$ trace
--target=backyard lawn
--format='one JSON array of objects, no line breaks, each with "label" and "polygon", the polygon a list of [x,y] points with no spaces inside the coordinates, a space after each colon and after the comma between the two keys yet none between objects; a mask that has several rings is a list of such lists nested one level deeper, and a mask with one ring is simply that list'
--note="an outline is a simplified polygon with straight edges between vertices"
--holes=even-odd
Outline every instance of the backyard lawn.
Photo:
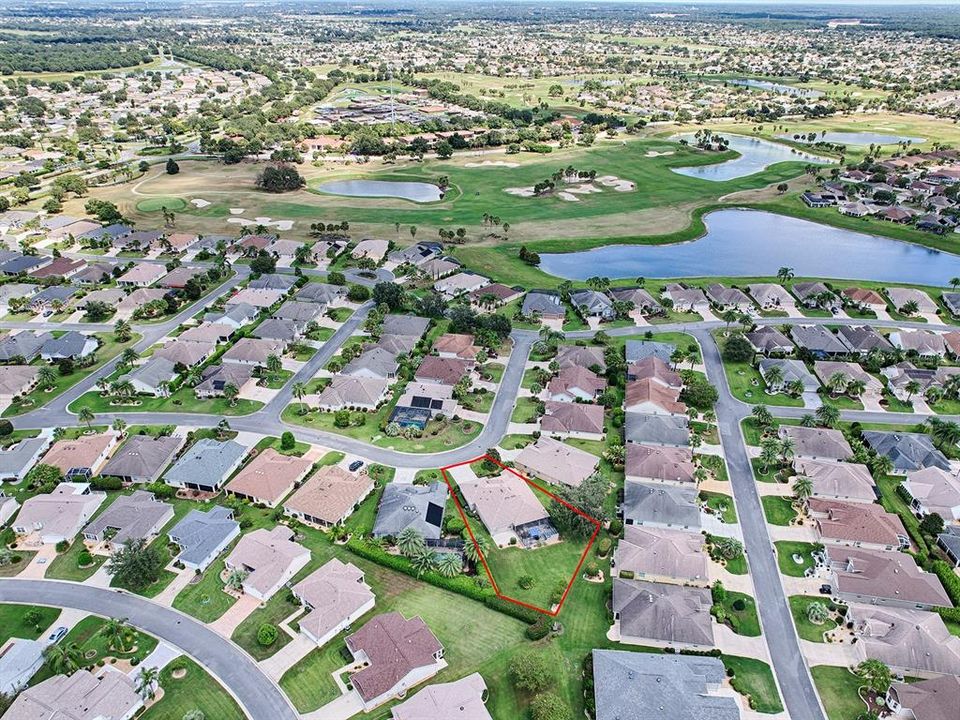
[{"label": "backyard lawn", "polygon": [[[559,600],[571,578],[586,547],[586,539],[571,538],[545,547],[529,549],[518,547],[496,548],[491,544],[485,555],[490,570],[502,594],[547,610]],[[533,584],[525,589],[521,584],[532,580]],[[476,521],[471,519],[471,526],[476,534]],[[574,584],[587,582],[578,576]],[[588,556],[585,565],[590,563],[592,558]]]},{"label": "backyard lawn", "polygon": [[[289,591],[285,588],[281,588],[263,607],[259,607],[240,623],[232,634],[231,639],[245,650],[258,661],[270,657],[290,642],[292,637],[278,626],[283,620],[302,608],[298,605],[288,601]],[[268,647],[264,647],[257,642],[257,633],[260,626],[265,623],[273,625],[278,628],[277,640]]]},{"label": "backyard lawn", "polygon": [[[160,685],[163,689],[163,698],[141,715],[141,720],[182,720],[188,713],[198,710],[203,713],[203,717],[212,720],[245,720],[245,715],[229,693],[209,674],[189,657],[181,656],[169,664],[160,674]],[[186,673],[181,678],[178,670]]]},{"label": "backyard lawn", "polygon": [[820,643],[824,642],[823,634],[835,628],[838,624],[832,618],[818,624],[810,620],[808,616],[808,607],[815,602],[821,603],[829,608],[834,607],[828,598],[813,596],[798,596],[789,596],[788,600],[798,636],[805,640]]},{"label": "backyard lawn", "polygon": [[829,720],[857,720],[866,709],[866,705],[859,696],[859,689],[862,683],[860,679],[844,667],[838,667],[819,665],[811,668],[811,674]]},{"label": "backyard lawn", "polygon": [[792,521],[797,517],[797,512],[790,498],[778,496],[762,496],[761,501],[766,518],[768,523],[779,526],[789,526]]}]

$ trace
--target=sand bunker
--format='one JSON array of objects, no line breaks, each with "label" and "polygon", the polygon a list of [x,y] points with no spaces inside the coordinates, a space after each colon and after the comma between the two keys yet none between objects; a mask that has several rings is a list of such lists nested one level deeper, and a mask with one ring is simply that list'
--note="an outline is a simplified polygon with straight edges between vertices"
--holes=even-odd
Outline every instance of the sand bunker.
[{"label": "sand bunker", "polygon": [[524,187],[522,188],[505,188],[504,191],[509,194],[518,196],[523,197],[534,197],[534,192],[533,187]]},{"label": "sand bunker", "polygon": [[674,151],[670,150],[666,151],[659,151],[651,150],[645,153],[645,157],[651,158],[656,157],[673,155]]},{"label": "sand bunker", "polygon": [[599,193],[603,191],[594,185],[589,183],[585,183],[575,187],[569,188],[566,192],[577,194],[584,194]]},{"label": "sand bunker", "polygon": [[605,187],[610,187],[616,191],[623,192],[627,192],[635,190],[635,183],[612,176],[609,175],[596,178],[596,182]]},{"label": "sand bunker", "polygon": [[245,212],[245,208],[230,208],[229,210],[232,215],[240,215],[244,213]]},{"label": "sand bunker", "polygon": [[236,217],[228,218],[226,222],[245,226],[258,225],[266,227],[274,227],[280,230],[291,230],[295,222],[291,220],[274,220],[269,217],[263,216],[259,216],[251,220],[244,218]]},{"label": "sand bunker", "polygon": [[191,200],[191,204],[198,208],[204,208],[212,204],[204,199],[196,198]]},{"label": "sand bunker", "polygon": [[466,163],[463,167],[468,168],[497,167],[518,168],[520,163],[515,163],[504,161],[495,161],[485,160],[487,161]]},{"label": "sand bunker", "polygon": [[562,191],[557,193],[557,197],[565,201],[572,202],[579,202],[580,199],[575,195],[570,192],[566,191]]}]

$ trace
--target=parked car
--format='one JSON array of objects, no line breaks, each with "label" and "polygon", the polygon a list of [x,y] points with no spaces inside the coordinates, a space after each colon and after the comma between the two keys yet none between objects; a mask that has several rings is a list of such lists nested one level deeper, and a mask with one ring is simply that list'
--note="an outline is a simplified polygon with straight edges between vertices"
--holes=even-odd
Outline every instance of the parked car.
[{"label": "parked car", "polygon": [[54,644],[58,642],[67,634],[68,630],[65,626],[59,626],[48,636],[47,640],[49,644]]},{"label": "parked car", "polygon": [[349,469],[352,473],[356,471],[363,466],[364,462],[361,460],[356,460],[349,465]]},{"label": "parked car", "polygon": [[822,584],[819,589],[820,594],[827,595],[832,595],[832,589],[831,585],[827,584]]}]

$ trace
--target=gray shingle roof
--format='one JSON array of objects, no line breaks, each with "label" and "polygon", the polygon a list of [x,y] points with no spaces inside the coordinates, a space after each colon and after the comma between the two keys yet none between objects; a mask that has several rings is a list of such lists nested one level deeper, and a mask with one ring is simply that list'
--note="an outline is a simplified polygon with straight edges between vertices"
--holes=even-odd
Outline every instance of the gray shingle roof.
[{"label": "gray shingle roof", "polygon": [[129,539],[147,538],[155,529],[159,531],[158,524],[173,518],[173,508],[170,504],[157,501],[152,493],[139,490],[128,496],[120,496],[112,504],[84,529],[84,534],[100,538],[107,528],[116,529],[116,533],[110,541],[117,546]]},{"label": "gray shingle roof", "polygon": [[623,514],[625,519],[629,519],[639,524],[647,522],[659,524],[696,528],[700,528],[700,512],[696,501],[697,491],[692,487],[676,487],[658,483],[654,484],[632,481],[626,481],[624,491]]},{"label": "gray shingle roof", "polygon": [[436,482],[426,486],[396,483],[391,483],[386,486],[381,501],[373,531],[374,537],[395,536],[408,527],[413,527],[426,539],[440,539],[443,513],[448,493],[446,483]]},{"label": "gray shingle roof", "polygon": [[879,454],[887,455],[892,461],[895,470],[904,471],[912,471],[927,467],[938,467],[950,473],[951,469],[949,461],[939,450],[935,448],[929,436],[919,433],[911,433],[872,431],[864,431],[863,435],[865,442]]},{"label": "gray shingle roof", "polygon": [[671,356],[677,346],[673,344],[646,340],[638,341],[627,340],[625,346],[626,359],[628,363],[634,363],[651,356],[656,357],[669,365],[671,361]]},{"label": "gray shingle roof", "polygon": [[147,435],[134,435],[117,451],[100,472],[101,475],[114,476],[146,481],[152,481],[173,458],[184,442],[183,437],[171,436],[154,438]]},{"label": "gray shingle roof", "polygon": [[245,453],[247,449],[232,440],[223,442],[203,437],[184,453],[173,467],[164,475],[168,483],[183,486],[190,483],[213,487],[218,486],[237,465]]},{"label": "gray shingle roof", "polygon": [[239,524],[234,520],[230,509],[220,506],[215,506],[206,512],[193,509],[169,531],[169,535],[181,548],[180,561],[198,566],[220,545],[232,534],[239,530]]},{"label": "gray shingle roof", "polygon": [[651,415],[639,413],[627,412],[625,418],[625,437],[628,442],[664,445],[684,446],[689,445],[689,430],[687,417],[677,416]]}]

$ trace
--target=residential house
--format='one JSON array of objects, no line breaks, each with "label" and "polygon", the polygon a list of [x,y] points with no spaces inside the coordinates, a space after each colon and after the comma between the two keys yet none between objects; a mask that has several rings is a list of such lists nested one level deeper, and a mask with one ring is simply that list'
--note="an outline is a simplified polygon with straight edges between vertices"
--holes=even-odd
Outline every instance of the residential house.
[{"label": "residential house", "polygon": [[807,513],[812,518],[823,543],[879,550],[899,550],[909,545],[909,536],[899,517],[895,514],[886,512],[878,503],[852,503],[822,498],[810,498],[807,502]]},{"label": "residential house", "polygon": [[793,352],[795,347],[792,341],[779,330],[771,326],[764,325],[759,327],[754,331],[746,333],[744,336],[756,352],[762,353],[766,355],[777,354],[781,354],[785,355]]},{"label": "residential house", "polygon": [[262,451],[232,479],[225,487],[226,492],[251,502],[273,508],[296,487],[301,483],[312,470],[313,464],[310,460],[292,455],[284,455],[271,448],[267,448]]},{"label": "residential house", "polygon": [[128,373],[121,376],[120,381],[131,382],[137,394],[163,397],[168,395],[170,385],[177,376],[176,363],[164,357],[158,356],[152,356],[144,362],[135,367]]},{"label": "residential house", "polygon": [[180,550],[176,559],[186,567],[199,573],[204,571],[240,533],[240,524],[233,519],[232,510],[223,506],[214,505],[207,511],[192,509],[168,533],[170,542],[176,544]]},{"label": "residential house", "polygon": [[83,529],[84,540],[94,543],[105,543],[110,551],[114,551],[130,540],[150,540],[158,535],[174,515],[173,505],[156,500],[152,493],[140,489],[129,495],[121,495],[107,508]]},{"label": "residential house", "polygon": [[493,720],[485,705],[487,694],[487,688],[483,678],[479,673],[475,672],[470,675],[449,683],[436,683],[429,685],[410,698],[391,709],[391,720],[429,720],[435,718],[448,718],[460,720]]},{"label": "residential house", "polygon": [[48,308],[55,309],[59,306],[64,306],[77,292],[77,290],[67,285],[53,285],[42,290],[33,295],[29,299],[29,308],[36,313],[42,312]]},{"label": "residential house", "polygon": [[470,376],[475,365],[474,361],[470,361],[451,358],[446,358],[429,355],[424,357],[413,378],[418,382],[424,383],[431,382],[454,386],[463,378]]},{"label": "residential house", "polygon": [[690,445],[689,419],[683,416],[653,415],[631,412],[627,412],[625,416],[624,430],[625,440],[629,443],[639,443],[647,445],[654,445],[684,447]]},{"label": "residential house", "polygon": [[680,312],[689,312],[698,313],[710,310],[710,302],[702,290],[698,288],[687,288],[679,284],[668,284],[660,296],[671,301],[673,309]]},{"label": "residential house", "polygon": [[243,535],[224,561],[228,571],[238,571],[243,574],[242,587],[244,593],[264,602],[268,600],[287,583],[309,562],[311,553],[309,549],[293,541],[294,531],[283,525],[278,525],[270,529],[260,528]]},{"label": "residential house", "polygon": [[627,383],[624,407],[626,411],[649,414],[672,415],[686,415],[687,407],[683,402],[679,401],[679,391],[674,388],[665,387],[652,378]]},{"label": "residential house", "polygon": [[170,289],[183,289],[191,279],[198,279],[200,283],[206,274],[202,268],[194,267],[181,266],[175,268],[166,275],[157,283],[159,287]]},{"label": "residential house", "polygon": [[604,416],[604,408],[598,405],[582,403],[568,402],[546,401],[544,405],[545,412],[540,419],[540,429],[543,434],[558,437],[573,438],[599,441],[603,439],[605,433]]},{"label": "residential house", "polygon": [[367,496],[373,490],[374,482],[366,472],[355,474],[335,465],[321,467],[289,498],[283,504],[285,513],[302,521],[322,527],[334,526],[343,522]]},{"label": "residential house", "polygon": [[549,540],[556,537],[556,532],[550,523],[548,512],[529,485],[520,475],[508,469],[493,477],[475,478],[466,478],[458,480],[459,489],[470,512],[477,514],[496,544],[502,547],[510,544],[511,538],[525,546],[532,545],[541,540]]},{"label": "residential house", "polygon": [[5,642],[0,650],[0,692],[10,697],[14,698],[29,686],[30,681],[44,664],[45,660],[44,651],[47,646],[42,641],[19,638],[12,638]]},{"label": "residential house", "polygon": [[[771,392],[780,392],[796,383],[801,383],[803,393],[813,393],[819,389],[820,383],[809,371],[802,361],[793,359],[773,358],[763,357],[758,364],[758,371]],[[775,382],[771,379],[771,372],[775,367],[781,378]]]},{"label": "residential house", "polygon": [[449,359],[457,359],[471,361],[475,361],[477,356],[481,352],[481,348],[475,345],[473,336],[468,334],[459,334],[447,333],[438,337],[434,344],[433,348],[440,358]]},{"label": "residential house", "polygon": [[383,260],[389,249],[389,242],[385,240],[373,239],[363,239],[357,243],[351,251],[351,255],[354,259],[369,258],[378,263]]},{"label": "residential house", "polygon": [[211,342],[197,342],[184,340],[177,338],[168,342],[154,352],[152,357],[161,357],[173,362],[175,366],[179,365],[188,368],[200,365],[212,356],[216,351],[216,345]]},{"label": "residential house", "polygon": [[394,380],[399,366],[395,353],[381,347],[372,346],[342,367],[341,374],[358,378],[382,380]]},{"label": "residential house", "polygon": [[905,553],[832,546],[828,551],[831,574],[831,586],[835,597],[842,601],[914,609],[930,609],[937,606],[952,607],[951,602],[936,575],[922,571],[911,556]]},{"label": "residential house", "polygon": [[848,462],[837,462],[829,460],[797,459],[794,463],[794,468],[797,474],[807,477],[811,480],[813,488],[812,497],[850,502],[873,503],[877,498],[877,493],[870,470],[863,464]]},{"label": "residential house", "polygon": [[613,320],[616,316],[611,300],[606,295],[591,289],[582,289],[570,292],[570,301],[575,310],[584,318],[597,318],[601,320]]},{"label": "residential house", "polygon": [[892,304],[898,311],[903,312],[904,308],[911,303],[916,305],[917,309],[915,312],[921,314],[938,314],[939,308],[935,301],[925,292],[916,288],[902,287],[890,287],[886,289],[887,296],[890,298]]},{"label": "residential house", "polygon": [[41,280],[52,278],[68,279],[86,267],[86,260],[80,259],[73,259],[62,257],[54,257],[51,262],[29,273],[31,277]]},{"label": "residential house", "polygon": [[[720,720],[740,720],[740,707],[736,693],[726,685],[727,671],[720,658],[686,655],[645,653],[594,649],[593,654],[593,680],[597,720],[622,720],[626,718],[653,718],[662,716],[667,708],[671,717],[678,718]],[[931,718],[928,720],[946,720],[946,718]]]},{"label": "residential house", "polygon": [[821,307],[832,312],[839,310],[842,306],[841,300],[822,282],[817,281],[815,282],[801,282],[794,284],[792,289],[793,293],[804,306],[810,308],[814,308]]},{"label": "residential house", "polygon": [[599,458],[595,455],[542,434],[535,442],[523,448],[514,460],[514,465],[517,470],[531,478],[536,478],[554,485],[566,485],[576,487],[580,485],[595,472],[599,464]]},{"label": "residential house", "polygon": [[269,357],[273,355],[279,357],[284,353],[285,345],[282,341],[271,339],[241,338],[221,356],[221,361],[225,364],[240,364],[254,366],[266,367]]},{"label": "residential house", "polygon": [[227,325],[237,330],[256,321],[260,314],[260,310],[254,306],[246,303],[235,303],[226,308],[224,313],[209,313],[204,316],[204,321],[207,322]]},{"label": "residential house", "polygon": [[91,491],[89,483],[60,482],[52,492],[33,496],[25,500],[12,525],[14,532],[20,536],[36,534],[42,544],[55,545],[61,542],[71,542],[80,530],[95,513],[106,498],[106,493]]},{"label": "residential house", "polygon": [[465,271],[439,279],[433,285],[434,289],[439,293],[449,298],[453,298],[465,294],[470,293],[482,288],[490,283],[490,279],[480,275],[471,272]]},{"label": "residential house", "polygon": [[484,310],[490,310],[507,304],[517,299],[523,295],[522,289],[513,288],[499,283],[491,283],[468,294],[472,305],[477,309]]},{"label": "residential house", "polygon": [[378,508],[376,520],[372,532],[373,537],[390,537],[395,538],[408,528],[413,528],[430,544],[440,540],[442,533],[444,511],[448,496],[448,489],[445,482],[435,482],[428,485],[416,485],[404,483],[390,483],[386,485]]},{"label": "residential house", "polygon": [[722,310],[734,310],[746,313],[754,311],[755,307],[753,303],[747,295],[737,288],[728,288],[721,284],[714,283],[706,287],[706,295],[717,309]]},{"label": "residential house", "polygon": [[231,364],[222,364],[207,366],[201,373],[201,381],[193,388],[196,398],[224,397],[227,386],[233,385],[238,391],[238,395],[242,395],[249,392],[251,388],[257,381],[253,374],[254,368],[249,365]]},{"label": "residential house", "polygon": [[78,360],[93,355],[100,346],[96,337],[75,331],[68,331],[58,337],[51,338],[45,342],[40,351],[41,358],[48,362],[58,362],[64,359]]},{"label": "residential house", "polygon": [[546,389],[546,396],[552,401],[571,403],[578,401],[587,402],[594,402],[603,394],[607,387],[607,380],[586,368],[578,366],[570,366],[559,371],[559,373],[548,382]]},{"label": "residential house", "polygon": [[43,430],[37,437],[22,439],[5,448],[0,448],[0,482],[18,483],[24,480],[28,472],[33,468],[52,442],[51,433]]},{"label": "residential house", "polygon": [[529,291],[524,299],[521,310],[522,314],[527,317],[533,317],[547,321],[562,322],[565,318],[566,312],[559,294],[547,291]]},{"label": "residential house", "polygon": [[240,465],[246,453],[246,448],[232,440],[220,441],[210,438],[201,438],[183,453],[177,461],[164,475],[164,481],[170,486],[211,493],[219,492],[224,482]]},{"label": "residential house", "polygon": [[840,291],[843,299],[851,305],[862,310],[878,311],[883,312],[887,312],[887,302],[881,294],[875,290],[867,288],[849,287]]},{"label": "residential house", "polygon": [[606,366],[602,348],[564,345],[559,347],[555,360],[561,370],[571,367],[580,367],[605,372]]},{"label": "residential house", "polygon": [[708,650],[713,648],[715,643],[710,609],[712,602],[709,588],[691,587],[672,584],[629,580],[617,577],[613,581],[613,593],[614,635],[620,642],[678,650]]},{"label": "residential house", "polygon": [[794,457],[798,460],[825,460],[840,461],[849,459],[853,454],[849,444],[841,431],[827,428],[809,428],[801,426],[792,426],[784,425],[779,428],[779,435],[781,439],[787,439],[792,440]]},{"label": "residential house", "polygon": [[896,718],[903,720],[951,720],[957,707],[960,707],[960,677],[953,675],[944,675],[933,678],[916,681],[900,681],[892,682],[886,694],[886,705]]},{"label": "residential house", "polygon": [[397,422],[402,426],[415,426],[423,429],[429,420],[439,413],[449,417],[456,413],[458,406],[458,402],[453,396],[454,387],[431,382],[423,383],[412,381],[405,386],[403,394],[398,400],[388,422]]},{"label": "residential house", "polygon": [[26,365],[0,365],[0,402],[9,403],[15,398],[28,394],[36,385],[39,374],[39,367]]},{"label": "residential house", "polygon": [[299,302],[309,302],[324,307],[330,306],[346,297],[348,290],[345,286],[334,285],[325,283],[309,282],[298,291],[295,296],[295,300]]},{"label": "residential house", "polygon": [[649,340],[627,340],[625,344],[625,355],[628,365],[634,365],[651,357],[655,357],[668,366],[672,363],[672,356],[677,346],[673,344]]},{"label": "residential house", "polygon": [[850,350],[839,338],[826,327],[819,325],[806,326],[796,325],[791,328],[791,337],[796,346],[805,350],[815,358],[821,359],[834,356],[847,354]]},{"label": "residential house", "polygon": [[631,303],[633,308],[628,315],[633,318],[664,314],[666,309],[645,289],[636,287],[619,287],[610,289],[607,294],[614,302]]},{"label": "residential house", "polygon": [[624,528],[624,535],[614,551],[612,566],[617,575],[626,579],[633,579],[703,586],[709,585],[708,559],[703,546],[703,538],[699,534],[650,526],[629,525]]},{"label": "residential house", "polygon": [[869,658],[881,661],[896,675],[917,678],[932,678],[940,676],[948,676],[955,680],[960,663],[960,638],[951,634],[941,617],[936,613],[910,609],[854,605],[850,606],[846,617],[853,625],[853,631],[856,642],[854,647],[856,660],[861,663]]},{"label": "residential house", "polygon": [[148,435],[133,435],[126,441],[100,471],[101,476],[117,477],[127,483],[152,483],[157,481],[166,467],[175,457],[186,441],[183,436],[175,435],[155,437]]},{"label": "residential house", "polygon": [[794,297],[784,288],[781,285],[770,283],[747,284],[747,290],[763,311],[789,311],[795,308],[796,305]]},{"label": "residential house", "polygon": [[18,332],[9,334],[4,337],[0,338],[0,362],[7,363],[29,363],[38,357],[44,344],[53,338],[52,334],[48,332],[39,333],[23,330]]},{"label": "residential house", "polygon": [[647,446],[629,442],[626,448],[625,475],[627,480],[660,482],[678,485],[696,485],[695,473],[696,469],[691,450],[686,447]]},{"label": "residential house", "polygon": [[939,514],[946,522],[960,521],[960,481],[955,472],[932,466],[909,473],[902,485],[903,490],[908,494],[911,500],[911,508],[916,514],[924,516],[931,513]]},{"label": "residential house", "polygon": [[151,263],[138,263],[122,274],[116,279],[117,285],[123,287],[135,287],[142,288],[151,286],[165,276],[167,272],[163,265]]},{"label": "residential house", "polygon": [[337,375],[332,377],[329,383],[310,404],[323,411],[333,411],[344,409],[374,411],[387,397],[390,385],[389,380],[372,377],[342,375]]},{"label": "residential house", "polygon": [[297,342],[302,338],[302,327],[293,321],[270,318],[263,321],[252,333],[255,338],[274,341],[281,344],[285,347]]},{"label": "residential house", "polygon": [[370,586],[366,583],[363,571],[350,563],[344,563],[335,557],[330,560],[291,588],[291,592],[309,612],[298,619],[299,630],[309,640],[319,646],[323,646],[361,617],[374,608],[375,596]]},{"label": "residential house", "polygon": [[84,668],[69,675],[56,675],[23,690],[12,703],[4,716],[6,720],[123,720],[132,719],[144,705],[144,700],[135,688],[134,681],[123,672],[107,671],[98,676]]},{"label": "residential house", "polygon": [[845,385],[855,382],[862,382],[865,389],[862,397],[878,402],[883,398],[883,384],[873,376],[856,363],[837,361],[814,361],[814,371],[823,384],[833,392],[830,381],[836,375],[840,375],[844,380]]},{"label": "residential house", "polygon": [[323,307],[317,303],[294,300],[290,300],[282,304],[273,314],[274,318],[282,320],[288,320],[297,324],[301,328],[306,328],[310,322],[315,322],[323,313]]},{"label": "residential house", "polygon": [[863,431],[863,438],[867,445],[879,455],[886,455],[892,461],[894,474],[905,474],[929,467],[937,467],[947,472],[951,471],[950,463],[940,450],[935,447],[927,434],[878,431]]},{"label": "residential house", "polygon": [[392,612],[374,617],[357,631],[344,639],[354,661],[363,668],[350,675],[350,682],[359,696],[364,711],[368,712],[393,699],[404,697],[409,690],[439,672],[447,664],[443,660],[444,648],[420,617],[405,619],[400,613]]},{"label": "residential house", "polygon": [[660,483],[651,483],[627,481],[624,488],[624,499],[621,507],[621,511],[625,525],[638,525],[699,531],[701,524],[701,519],[697,491],[694,486],[677,486]]},{"label": "residential house", "polygon": [[662,386],[679,390],[683,388],[683,381],[680,374],[670,369],[669,365],[655,356],[650,356],[628,365],[627,370],[627,381],[652,379]]},{"label": "residential house", "polygon": [[232,325],[221,323],[204,322],[199,325],[187,329],[178,336],[178,338],[185,341],[211,343],[219,344],[228,341],[236,330]]},{"label": "residential house", "polygon": [[90,435],[81,435],[76,438],[65,438],[57,441],[42,459],[42,463],[58,468],[67,479],[77,477],[88,479],[96,474],[109,457],[118,442],[118,434],[111,432]]},{"label": "residential house", "polygon": [[263,310],[271,307],[279,302],[286,295],[285,291],[259,288],[248,288],[241,289],[228,298],[225,304],[225,308],[228,309],[234,305],[251,305],[259,310]]},{"label": "residential house", "polygon": [[898,331],[891,332],[888,339],[893,346],[908,353],[915,353],[921,357],[946,357],[946,346],[942,336],[933,332],[924,330]]},{"label": "residential house", "polygon": [[286,293],[290,291],[296,286],[298,279],[295,275],[276,273],[267,273],[249,281],[247,288],[257,290],[264,289]]}]

